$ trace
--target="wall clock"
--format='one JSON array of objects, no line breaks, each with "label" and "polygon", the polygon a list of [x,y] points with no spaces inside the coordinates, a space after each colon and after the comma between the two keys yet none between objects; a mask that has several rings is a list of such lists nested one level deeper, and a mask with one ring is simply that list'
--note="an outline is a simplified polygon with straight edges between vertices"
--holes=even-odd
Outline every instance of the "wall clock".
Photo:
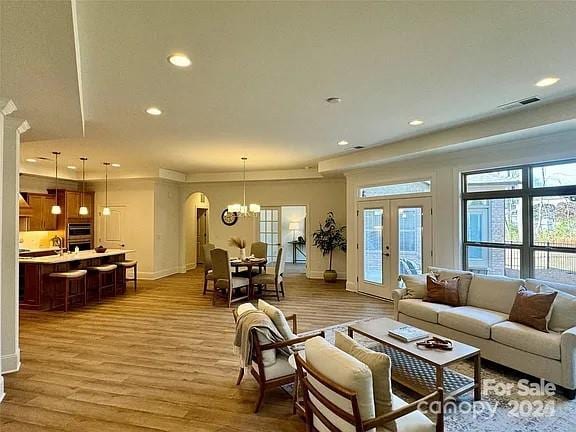
[{"label": "wall clock", "polygon": [[224,224],[228,226],[232,226],[236,223],[238,219],[238,215],[236,213],[232,212],[228,212],[228,210],[224,209],[221,215],[221,219]]}]

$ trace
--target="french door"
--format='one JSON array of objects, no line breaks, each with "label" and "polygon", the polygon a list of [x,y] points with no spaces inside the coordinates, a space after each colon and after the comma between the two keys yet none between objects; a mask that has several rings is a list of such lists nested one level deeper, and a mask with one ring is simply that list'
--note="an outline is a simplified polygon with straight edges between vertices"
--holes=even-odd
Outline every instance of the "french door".
[{"label": "french door", "polygon": [[358,209],[358,221],[359,233],[358,240],[359,264],[358,287],[360,292],[391,300],[392,290],[396,288],[399,274],[415,274],[422,273],[431,263],[432,250],[431,213],[431,200],[428,196],[419,198],[393,199],[380,200],[360,203]]},{"label": "french door", "polygon": [[281,207],[262,207],[259,216],[259,241],[263,242],[267,244],[267,261],[271,263],[276,261],[278,250],[281,244],[282,235],[281,230]]}]

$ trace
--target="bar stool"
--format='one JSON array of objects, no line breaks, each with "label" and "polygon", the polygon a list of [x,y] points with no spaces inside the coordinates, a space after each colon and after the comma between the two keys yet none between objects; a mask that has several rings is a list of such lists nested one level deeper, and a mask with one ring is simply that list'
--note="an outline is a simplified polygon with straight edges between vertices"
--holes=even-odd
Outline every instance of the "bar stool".
[{"label": "bar stool", "polygon": [[[116,296],[117,284],[117,280],[116,273],[117,265],[113,264],[107,264],[103,265],[97,266],[87,268],[90,273],[97,273],[98,277],[98,301],[101,302],[102,294],[103,290],[111,288],[113,289],[113,295]],[[112,276],[112,281],[107,283],[106,277]]]},{"label": "bar stool", "polygon": [[115,262],[119,271],[122,279],[121,279],[127,289],[127,269],[133,268],[133,275],[134,291],[138,290],[137,289],[137,260],[130,260],[126,261]]},{"label": "bar stool", "polygon": [[[87,295],[87,280],[86,278],[87,270],[74,270],[70,271],[49,273],[49,277],[64,281],[64,286],[65,290],[64,297],[64,312],[67,312],[70,300],[80,297],[82,298],[83,305],[86,305]],[[50,309],[54,309],[54,303],[56,298],[55,294],[55,290],[57,286],[56,280],[50,285]],[[71,292],[72,284],[74,282],[82,282],[82,288],[78,289],[79,287],[77,283],[76,288],[74,293]]]}]

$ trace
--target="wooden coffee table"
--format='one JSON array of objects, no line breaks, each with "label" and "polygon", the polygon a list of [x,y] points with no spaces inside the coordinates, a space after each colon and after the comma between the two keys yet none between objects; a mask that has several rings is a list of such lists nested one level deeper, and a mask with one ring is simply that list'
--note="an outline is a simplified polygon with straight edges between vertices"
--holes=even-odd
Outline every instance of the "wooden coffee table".
[{"label": "wooden coffee table", "polygon": [[[443,387],[445,397],[454,397],[470,391],[474,391],[474,400],[481,400],[481,354],[479,349],[453,340],[453,350],[447,351],[421,348],[416,345],[417,341],[405,343],[388,335],[388,331],[406,324],[387,318],[377,318],[348,326],[348,333],[351,338],[356,333],[379,343],[370,349],[383,352],[390,356],[392,363],[392,379],[397,382],[421,395],[426,395],[435,391],[439,387]],[[474,377],[472,378],[452,370],[448,366],[469,358],[474,358]],[[431,336],[445,337],[426,332]]]}]

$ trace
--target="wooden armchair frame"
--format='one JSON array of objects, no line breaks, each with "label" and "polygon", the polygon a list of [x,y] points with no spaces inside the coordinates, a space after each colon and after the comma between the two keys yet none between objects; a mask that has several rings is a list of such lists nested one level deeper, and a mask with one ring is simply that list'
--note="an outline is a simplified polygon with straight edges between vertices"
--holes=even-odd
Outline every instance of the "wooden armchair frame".
[{"label": "wooden armchair frame", "polygon": [[[267,379],[263,362],[262,352],[266,350],[284,348],[304,342],[308,339],[318,336],[324,337],[324,331],[319,331],[311,334],[280,342],[272,343],[261,345],[254,331],[251,335],[253,347],[252,361],[258,366],[257,370],[252,366],[251,373],[259,385],[259,396],[255,406],[254,413],[258,412],[263,402],[266,390],[283,386],[294,382],[296,375],[296,370],[292,374],[272,379]],[[291,321],[293,333],[297,334],[297,318],[296,313],[285,317],[287,321]],[[236,385],[240,384],[244,375],[244,368],[240,368],[237,380]],[[238,314],[234,308],[233,314],[236,323],[238,319]]]},{"label": "wooden armchair frame", "polygon": [[[356,393],[341,386],[326,377],[305,361],[296,353],[295,357],[297,368],[298,379],[302,386],[306,416],[307,432],[318,432],[313,424],[315,416],[330,432],[337,432],[341,431],[311,402],[311,395],[335,415],[355,427],[356,432],[364,432],[377,427],[383,426],[392,421],[417,410],[419,405],[425,402],[440,401],[440,411],[437,415],[436,426],[436,432],[444,432],[443,393],[443,389],[439,388],[434,392],[420,399],[387,414],[363,421],[361,417]],[[310,383],[308,376],[312,377],[333,392],[350,401],[352,408],[352,414],[339,407],[329,400]]]}]

